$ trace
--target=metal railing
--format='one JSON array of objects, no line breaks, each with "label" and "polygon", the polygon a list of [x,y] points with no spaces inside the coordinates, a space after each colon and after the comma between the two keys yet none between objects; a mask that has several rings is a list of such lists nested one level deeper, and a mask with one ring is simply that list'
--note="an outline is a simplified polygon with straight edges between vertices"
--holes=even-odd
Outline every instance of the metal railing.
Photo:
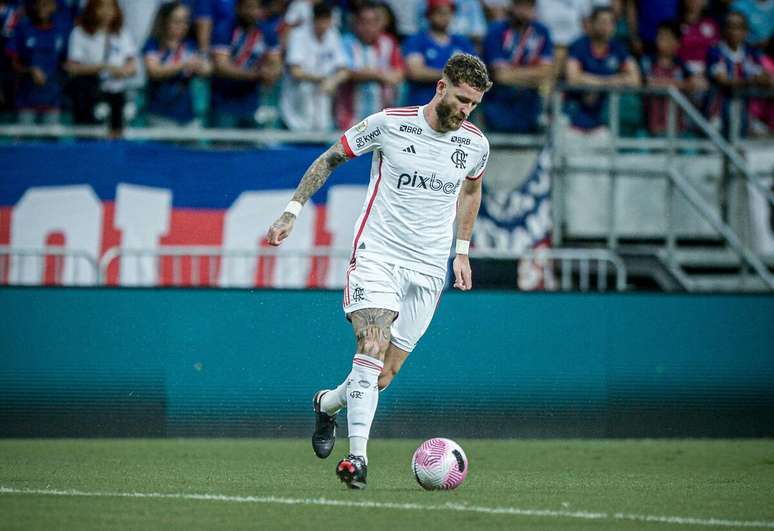
[{"label": "metal railing", "polygon": [[[603,249],[543,248],[516,253],[505,251],[471,249],[470,260],[483,259],[491,259],[515,261],[530,261],[540,272],[543,279],[543,285],[547,289],[591,291],[595,285],[597,291],[606,291],[608,287],[608,276],[614,277],[613,289],[624,292],[627,288],[627,270],[623,260],[614,252]],[[572,281],[577,272],[577,283]],[[557,275],[559,278],[558,283],[554,280]]]},{"label": "metal railing", "polygon": [[298,268],[304,269],[309,264],[300,264],[302,260],[325,258],[345,263],[351,257],[351,249],[340,249],[325,247],[316,247],[309,249],[296,249],[284,247],[262,247],[254,249],[227,249],[217,246],[163,246],[156,249],[135,249],[116,247],[109,248],[98,262],[99,285],[111,285],[110,268],[120,260],[122,278],[115,284],[126,285],[142,285],[252,287],[259,265],[257,261],[263,258],[295,261],[288,266],[298,274]]},{"label": "metal railing", "polygon": [[[278,258],[286,260],[285,267],[295,268],[295,282],[289,281],[287,287],[305,287],[304,281],[311,266],[300,262],[316,258],[327,258],[340,268],[341,278],[335,278],[335,288],[343,285],[345,268],[352,250],[321,247],[306,250],[265,247],[248,250],[229,250],[211,246],[165,246],[153,250],[112,248],[107,251],[99,262],[99,285],[142,285],[245,287],[254,287],[259,259]],[[589,291],[595,289],[603,292],[609,288],[609,276],[613,278],[612,287],[620,292],[627,289],[627,272],[623,260],[613,252],[600,249],[552,249],[548,248],[518,253],[502,251],[471,250],[471,260],[492,259],[519,262],[527,259],[542,273],[546,289]],[[127,282],[120,281],[115,271],[111,274],[111,268],[121,259],[121,269],[134,270]],[[547,280],[558,277],[558,281]]]},{"label": "metal railing", "polygon": [[[93,285],[97,283],[98,277],[97,261],[92,255],[85,251],[68,249],[60,247],[49,246],[38,248],[24,248],[0,245],[0,285],[34,285],[43,284],[47,272],[51,276],[53,284],[82,285]],[[46,262],[50,259],[50,268]]]},{"label": "metal railing", "polygon": [[[675,258],[677,243],[674,206],[675,189],[683,195],[696,213],[713,228],[746,267],[750,267],[768,289],[774,290],[774,278],[761,257],[748,247],[734,230],[689,181],[676,170],[675,162],[678,151],[685,148],[685,142],[679,138],[677,122],[678,108],[708,139],[696,145],[708,152],[719,152],[735,170],[774,206],[774,195],[749,168],[741,153],[713,127],[679,90],[673,87],[659,88],[561,87],[553,94],[553,121],[552,139],[555,149],[553,155],[554,213],[554,241],[563,242],[564,202],[567,198],[563,192],[566,176],[576,172],[607,174],[611,180],[606,200],[608,217],[607,246],[610,250],[618,248],[619,235],[616,220],[616,201],[618,177],[635,175],[665,179],[666,228],[665,251],[655,253],[685,289],[690,290],[694,287],[689,277],[681,269]],[[584,164],[569,164],[559,125],[563,92],[586,89],[609,94],[608,126],[611,140],[605,151],[608,158],[607,166],[601,167]],[[667,133],[664,146],[665,168],[622,168],[619,163],[620,152],[624,149],[619,131],[620,97],[625,93],[665,97],[667,104]],[[744,282],[744,277],[740,275],[740,284]]]}]

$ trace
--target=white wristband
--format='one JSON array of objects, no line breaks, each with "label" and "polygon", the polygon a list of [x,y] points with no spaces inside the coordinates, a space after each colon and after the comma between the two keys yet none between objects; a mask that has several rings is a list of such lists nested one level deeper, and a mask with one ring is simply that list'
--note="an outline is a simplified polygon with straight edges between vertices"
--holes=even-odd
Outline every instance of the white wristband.
[{"label": "white wristband", "polygon": [[469,251],[470,241],[466,240],[456,239],[456,254],[468,255]]},{"label": "white wristband", "polygon": [[295,200],[291,200],[286,207],[284,211],[293,214],[297,218],[303,208],[303,204]]}]

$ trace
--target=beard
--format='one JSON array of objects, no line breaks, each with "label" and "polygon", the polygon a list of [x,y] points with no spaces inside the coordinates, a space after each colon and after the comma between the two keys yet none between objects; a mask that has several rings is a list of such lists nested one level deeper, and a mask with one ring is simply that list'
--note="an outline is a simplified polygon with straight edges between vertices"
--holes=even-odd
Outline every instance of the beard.
[{"label": "beard", "polygon": [[458,130],[465,118],[463,115],[454,113],[454,109],[452,105],[446,102],[445,98],[439,102],[436,107],[436,111],[440,127],[445,131]]}]

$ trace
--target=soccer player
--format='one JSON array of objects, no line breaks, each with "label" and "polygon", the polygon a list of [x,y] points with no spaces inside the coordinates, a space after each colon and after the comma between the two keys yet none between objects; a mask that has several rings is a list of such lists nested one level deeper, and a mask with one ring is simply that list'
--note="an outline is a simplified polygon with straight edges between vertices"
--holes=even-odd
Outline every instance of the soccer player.
[{"label": "soccer player", "polygon": [[454,287],[467,292],[472,286],[468,247],[481,198],[481,180],[489,154],[489,143],[480,130],[466,120],[491,86],[485,64],[470,54],[456,54],[447,61],[432,100],[425,106],[384,109],[352,127],[308,168],[283,214],[269,227],[268,242],[278,246],[291,232],[295,219],[308,199],[322,186],[336,167],[356,156],[373,152],[367,199],[355,227],[351,259],[346,275],[343,310],[352,324],[357,346],[351,372],[336,389],[319,391],[312,399],[317,421],[311,444],[320,459],[330,456],[335,440],[335,416],[340,409],[348,407],[349,455],[338,463],[336,475],[352,489],[365,489],[367,470],[367,442],[380,391],[386,388],[429,325],[443,288],[456,216],[457,225],[456,256],[453,263]]}]

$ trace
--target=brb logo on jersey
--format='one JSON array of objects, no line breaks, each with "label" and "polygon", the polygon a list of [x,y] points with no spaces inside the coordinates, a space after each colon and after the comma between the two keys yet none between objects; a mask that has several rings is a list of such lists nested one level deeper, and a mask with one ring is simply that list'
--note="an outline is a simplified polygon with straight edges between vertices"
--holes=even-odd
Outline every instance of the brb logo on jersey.
[{"label": "brb logo on jersey", "polygon": [[446,182],[439,178],[434,173],[429,177],[422,176],[415,171],[412,175],[404,173],[399,176],[397,185],[398,189],[409,187],[412,188],[419,188],[434,191],[440,191],[445,194],[450,195],[455,195],[460,184],[459,178],[456,183],[452,182]]},{"label": "brb logo on jersey", "polygon": [[461,149],[457,149],[451,156],[452,161],[458,169],[465,169],[466,165],[467,153]]},{"label": "brb logo on jersey", "polygon": [[405,132],[416,135],[421,136],[422,134],[422,128],[413,125],[407,124],[401,124],[399,128],[400,132]]}]

